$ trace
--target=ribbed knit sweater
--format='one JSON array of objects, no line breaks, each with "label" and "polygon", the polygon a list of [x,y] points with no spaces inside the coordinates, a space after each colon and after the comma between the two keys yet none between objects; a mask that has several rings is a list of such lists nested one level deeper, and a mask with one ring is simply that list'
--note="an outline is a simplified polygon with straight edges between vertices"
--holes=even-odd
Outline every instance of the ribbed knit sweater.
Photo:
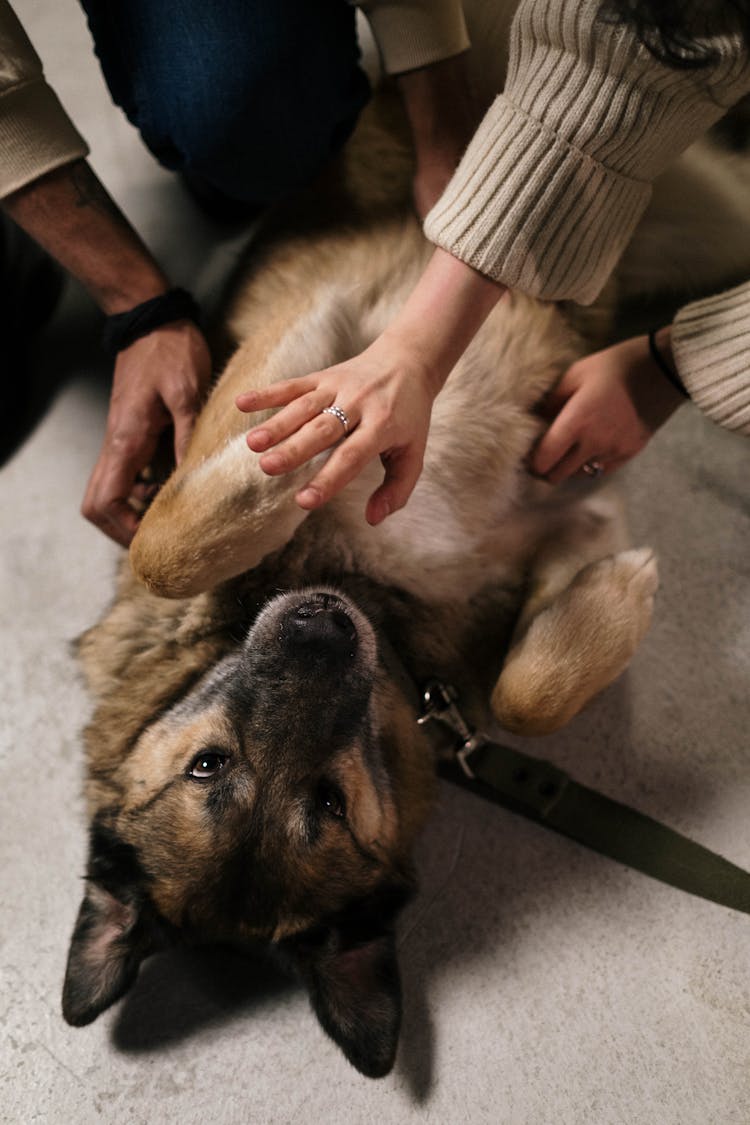
[{"label": "ribbed knit sweater", "polygon": [[[637,41],[631,29],[599,18],[600,0],[521,0],[512,26],[507,84],[487,113],[443,196],[427,217],[424,230],[431,240],[497,281],[545,299],[573,299],[586,304],[595,299],[617,261],[649,199],[653,178],[750,88],[750,62],[741,41],[729,35],[715,40],[720,62],[709,71],[674,70],[658,63]],[[41,63],[6,0],[0,0],[0,199],[51,170],[87,154],[88,149],[43,76]],[[694,401],[717,422],[750,435],[750,283],[682,309],[673,324],[673,347],[678,370]],[[372,26],[386,72],[401,73],[459,53],[468,43],[459,0],[359,0]]]},{"label": "ribbed knit sweater", "polygon": [[[650,198],[653,179],[750,89],[750,64],[747,49],[738,36],[728,35],[711,40],[719,60],[710,70],[679,70],[661,64],[640,44],[631,28],[600,18],[601,0],[520,0],[511,29],[507,82],[481,123],[446,191],[427,217],[424,231],[432,241],[501,283],[544,299],[571,299],[588,304],[596,298],[618,260]],[[696,403],[718,423],[750,434],[750,282],[726,295],[683,308],[673,325],[673,346],[678,370]],[[731,343],[723,343],[725,329],[731,331]]]},{"label": "ribbed knit sweater", "polygon": [[9,4],[0,0],[0,199],[8,195],[46,173],[88,154],[88,147],[65,112],[57,96],[44,79],[41,62]]}]

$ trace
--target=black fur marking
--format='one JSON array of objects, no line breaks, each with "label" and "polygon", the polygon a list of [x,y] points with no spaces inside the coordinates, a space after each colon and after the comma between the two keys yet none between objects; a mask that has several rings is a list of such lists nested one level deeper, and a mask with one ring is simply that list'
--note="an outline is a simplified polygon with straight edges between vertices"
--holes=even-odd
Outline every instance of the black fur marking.
[{"label": "black fur marking", "polygon": [[132,815],[138,815],[150,809],[178,782],[182,780],[181,778],[172,778],[167,782],[154,794],[145,802],[132,808]]},{"label": "black fur marking", "polygon": [[382,1077],[390,1071],[395,1059],[402,1013],[401,988],[393,932],[394,917],[412,894],[412,885],[403,879],[398,883],[383,885],[372,894],[349,906],[328,921],[280,944],[278,948],[283,958],[294,965],[307,986],[313,1008],[323,1028],[360,1072],[369,1077]]},{"label": "black fur marking", "polygon": [[87,877],[102,887],[116,898],[122,900],[123,894],[129,902],[136,897],[140,897],[149,877],[140,863],[135,848],[120,839],[111,827],[107,825],[101,816],[93,821],[90,831],[90,847]]},{"label": "black fur marking", "polygon": [[143,958],[170,940],[172,930],[157,914],[144,891],[147,878],[132,847],[120,840],[114,831],[99,818],[92,826],[86,893],[78,913],[69,951],[62,1001],[64,1019],[73,1026],[83,1026],[92,1022],[99,1014],[122,996],[131,987]]}]

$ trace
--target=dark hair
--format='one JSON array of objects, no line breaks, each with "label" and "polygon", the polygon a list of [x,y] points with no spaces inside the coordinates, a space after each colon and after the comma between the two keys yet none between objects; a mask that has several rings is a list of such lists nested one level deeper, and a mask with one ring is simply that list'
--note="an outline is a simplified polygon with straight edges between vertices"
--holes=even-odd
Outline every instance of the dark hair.
[{"label": "dark hair", "polygon": [[604,0],[600,8],[600,17],[607,22],[622,23],[632,26],[638,39],[654,57],[664,64],[679,69],[700,69],[715,65],[721,54],[711,40],[718,34],[737,33],[750,45],[750,0],[654,0]]}]

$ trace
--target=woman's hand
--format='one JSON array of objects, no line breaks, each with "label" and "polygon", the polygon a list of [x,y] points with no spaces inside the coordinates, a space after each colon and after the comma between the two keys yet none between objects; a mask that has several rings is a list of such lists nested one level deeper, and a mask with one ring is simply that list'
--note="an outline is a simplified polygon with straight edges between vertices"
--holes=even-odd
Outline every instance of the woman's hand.
[{"label": "woman's hand", "polygon": [[[599,464],[606,473],[617,469],[641,450],[651,437],[685,399],[668,380],[651,357],[647,335],[626,340],[574,363],[540,405],[539,412],[552,423],[538,442],[530,457],[530,470],[552,483],[560,483],[590,463]],[[658,332],[657,343],[666,363],[673,367],[669,327]]]},{"label": "woman's hand", "polygon": [[[365,512],[368,523],[375,524],[405,505],[421,472],[433,401],[453,367],[505,289],[439,248],[395,321],[360,355],[328,369],[238,396],[237,407],[247,413],[280,406],[278,413],[246,435],[249,448],[262,454],[259,464],[271,476],[295,470],[317,454],[339,443],[324,466],[296,495],[296,501],[303,509],[313,509],[327,502],[379,455],[385,469],[384,481],[370,497]],[[347,428],[336,415],[322,412],[333,405],[345,414]]]},{"label": "woman's hand", "polygon": [[[405,504],[421,472],[433,400],[441,382],[399,338],[385,333],[358,357],[323,371],[239,396],[236,403],[243,412],[283,406],[277,414],[247,435],[248,447],[261,454],[260,467],[271,476],[288,472],[339,442],[324,466],[296,496],[297,503],[306,510],[321,506],[358,475],[370,461],[379,455],[386,471],[383,483],[369,498],[364,516],[373,526]],[[321,411],[335,404],[349,422],[346,432],[339,417]]]},{"label": "woman's hand", "polygon": [[211,363],[207,345],[199,329],[192,322],[182,321],[167,325],[138,340],[118,355],[103,445],[89,481],[81,509],[84,516],[121,545],[127,547],[138,528],[139,516],[130,501],[138,495],[137,477],[150,463],[162,433],[169,424],[174,426],[174,457],[178,463],[184,454],[200,406],[210,381]]}]

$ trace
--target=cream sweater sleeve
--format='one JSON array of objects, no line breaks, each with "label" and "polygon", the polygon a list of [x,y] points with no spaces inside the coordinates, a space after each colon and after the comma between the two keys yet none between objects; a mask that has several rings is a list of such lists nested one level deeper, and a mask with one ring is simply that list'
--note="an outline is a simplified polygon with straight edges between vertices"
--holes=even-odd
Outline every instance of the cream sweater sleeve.
[{"label": "cream sweater sleeve", "polygon": [[460,0],[353,0],[366,16],[370,24],[386,73],[395,74],[425,66],[460,53],[468,48],[469,41]]},{"label": "cream sweater sleeve", "polygon": [[729,291],[691,303],[679,311],[672,325],[672,349],[678,372],[693,401],[717,423],[750,436],[750,281]]},{"label": "cream sweater sleeve", "polygon": [[750,88],[750,62],[738,36],[716,39],[721,61],[709,71],[675,70],[658,63],[637,41],[631,29],[597,18],[602,0],[521,0],[512,26],[507,87],[489,109],[445,193],[426,218],[425,233],[434,242],[499,282],[545,299],[573,299],[586,304],[595,299],[617,261],[649,199],[653,178]]},{"label": "cream sweater sleeve", "polygon": [[0,199],[49,172],[88,153],[88,147],[66,114],[54,92],[44,79],[41,62],[9,4],[0,0]]}]

